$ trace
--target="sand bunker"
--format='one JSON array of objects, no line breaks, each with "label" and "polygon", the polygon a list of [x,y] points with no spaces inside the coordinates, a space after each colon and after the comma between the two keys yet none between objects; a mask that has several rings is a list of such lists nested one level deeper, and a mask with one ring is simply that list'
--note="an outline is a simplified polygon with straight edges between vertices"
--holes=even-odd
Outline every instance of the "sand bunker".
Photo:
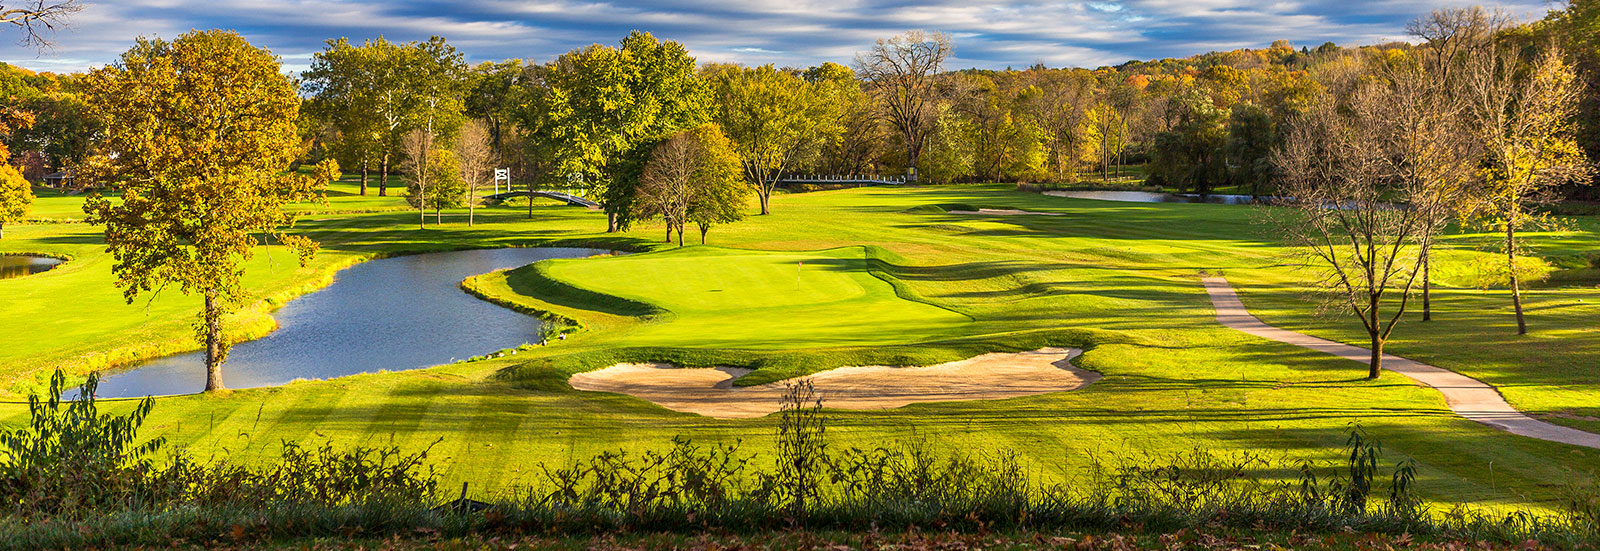
[{"label": "sand bunker", "polygon": [[[808,376],[829,409],[891,409],[914,403],[1003,399],[1079,389],[1098,380],[1101,374],[1072,367],[1070,363],[1082,350],[1065,348],[1045,348],[1028,352],[986,354],[968,359],[925,367],[858,366],[837,368]],[[746,387],[732,387],[733,381],[751,370],[736,368],[681,368],[663,363],[635,364],[629,363],[571,376],[570,384],[579,390],[621,393],[648,400],[669,409],[719,418],[756,418],[778,411],[785,382]]]},{"label": "sand bunker", "polygon": [[1013,215],[1032,215],[1055,216],[1062,216],[1066,213],[1031,211],[1012,209],[997,209],[981,208],[975,211],[952,210],[947,212],[951,214],[976,215],[1000,215],[1004,216]]}]

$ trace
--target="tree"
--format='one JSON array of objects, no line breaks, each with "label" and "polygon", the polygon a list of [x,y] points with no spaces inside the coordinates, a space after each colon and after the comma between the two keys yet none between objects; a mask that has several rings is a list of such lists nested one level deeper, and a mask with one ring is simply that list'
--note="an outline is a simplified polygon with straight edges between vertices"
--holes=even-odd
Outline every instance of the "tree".
[{"label": "tree", "polygon": [[419,210],[419,229],[425,228],[426,220],[425,216],[428,205],[428,197],[430,190],[430,180],[435,174],[429,161],[430,154],[434,153],[436,140],[432,133],[424,129],[414,129],[403,138],[401,150],[405,157],[404,169],[410,180],[407,190],[407,203]]},{"label": "tree", "polygon": [[[8,223],[19,222],[25,217],[34,200],[34,196],[31,190],[31,185],[16,168],[0,163],[0,238],[4,238],[4,225]],[[3,152],[3,146],[0,146],[0,152]]]},{"label": "tree", "polygon": [[90,73],[84,98],[107,125],[101,138],[102,162],[123,193],[120,205],[96,196],[84,204],[89,223],[104,224],[106,247],[115,259],[113,270],[128,302],[143,292],[158,292],[176,283],[184,294],[198,292],[204,298],[196,335],[204,344],[208,391],[223,389],[221,368],[230,347],[223,330],[223,318],[241,299],[242,262],[252,256],[261,232],[293,248],[303,263],[317,250],[314,241],[280,232],[294,220],[281,209],[284,202],[308,196],[308,179],[287,174],[286,169],[299,154],[295,123],[300,99],[275,56],[230,31],[191,31],[173,41],[141,39],[116,63]]},{"label": "tree", "polygon": [[312,177],[313,181],[322,186],[335,182],[342,178],[342,174],[337,160],[330,158],[321,161],[314,165],[312,172]]},{"label": "tree", "polygon": [[763,215],[770,213],[770,195],[785,172],[815,153],[843,129],[827,107],[828,96],[818,91],[819,86],[766,65],[754,68],[727,66],[711,70],[708,79],[716,100],[713,118],[732,141],[746,177],[758,195]]},{"label": "tree", "polygon": [[[338,134],[330,148],[350,166],[359,166],[361,171],[360,194],[367,195],[370,168],[374,156],[384,157],[383,173],[387,173],[387,153],[380,153],[384,143],[383,113],[379,110],[379,93],[396,83],[379,81],[386,71],[379,65],[390,61],[378,55],[386,51],[387,44],[381,38],[358,47],[350,45],[345,38],[329,41],[325,50],[313,54],[311,68],[303,74],[303,88],[313,96],[306,106],[313,116],[331,126]],[[386,195],[387,183],[386,178],[380,188],[380,195]]]},{"label": "tree", "polygon": [[531,110],[522,120],[538,121],[529,129],[531,146],[547,159],[546,179],[567,183],[574,182],[586,188],[588,196],[602,204],[608,215],[608,232],[626,229],[634,214],[635,184],[652,151],[650,146],[683,129],[692,128],[710,119],[710,91],[695,72],[695,60],[679,42],[659,41],[648,33],[634,32],[622,41],[621,49],[595,45],[563,54],[542,72],[541,86]]},{"label": "tree", "polygon": [[1181,97],[1177,124],[1169,131],[1157,134],[1151,142],[1152,159],[1148,171],[1162,183],[1186,191],[1192,190],[1202,196],[1210,194],[1213,188],[1226,179],[1225,146],[1227,137],[1225,125],[1227,111],[1217,108],[1210,97],[1197,91],[1192,91]]},{"label": "tree", "polygon": [[1496,40],[1473,55],[1465,72],[1473,125],[1480,129],[1479,140],[1484,151],[1481,187],[1477,192],[1479,219],[1504,236],[1502,245],[1519,336],[1528,333],[1521,298],[1517,258],[1521,250],[1516,232],[1528,227],[1547,224],[1549,219],[1532,211],[1530,207],[1553,200],[1553,190],[1562,185],[1586,181],[1590,169],[1583,150],[1573,138],[1580,91],[1575,72],[1557,44],[1547,44],[1530,63],[1518,58],[1519,52]]},{"label": "tree", "polygon": [[940,72],[944,61],[953,51],[948,36],[938,32],[910,31],[894,37],[878,40],[872,49],[857,56],[855,62],[857,72],[864,80],[887,118],[899,132],[904,143],[909,181],[917,181],[917,165],[925,140],[935,127],[938,116],[938,105],[942,95],[934,76]]},{"label": "tree", "polygon": [[693,129],[679,132],[659,144],[653,149],[640,181],[639,199],[643,215],[660,217],[666,222],[668,243],[676,231],[679,245],[683,246],[684,226],[689,222],[697,223],[703,245],[711,226],[743,219],[745,202],[751,190],[740,182],[741,162],[731,143],[715,124],[706,124]]},{"label": "tree", "polygon": [[1074,169],[1076,154],[1084,137],[1082,131],[1092,98],[1093,82],[1087,71],[1057,70],[1035,67],[1025,72],[1031,83],[1024,99],[1024,108],[1029,118],[1045,132],[1048,167],[1054,179],[1061,180]]},{"label": "tree", "polygon": [[521,60],[514,59],[501,62],[484,62],[474,68],[472,82],[465,100],[466,114],[485,123],[494,158],[515,161],[518,156],[512,138],[515,134],[517,111],[526,99],[521,82],[527,73]]},{"label": "tree", "polygon": [[461,54],[440,37],[434,36],[427,41],[395,44],[380,37],[352,47],[345,39],[331,40],[324,51],[314,54],[312,68],[305,74],[307,90],[318,100],[312,104],[323,118],[340,131],[339,149],[366,165],[368,155],[381,158],[379,196],[387,195],[389,169],[394,151],[413,128],[426,127],[434,134],[450,136],[463,119],[467,67]]},{"label": "tree", "polygon": [[682,235],[694,189],[693,181],[701,158],[700,144],[690,132],[682,132],[667,139],[654,148],[640,180],[638,195],[641,216],[662,218],[666,226],[666,241],[670,243],[674,232],[678,235],[679,247],[683,246]]},{"label": "tree", "polygon": [[1284,146],[1273,159],[1281,178],[1283,194],[1274,202],[1282,208],[1265,210],[1276,228],[1298,249],[1306,252],[1309,264],[1321,270],[1313,285],[1327,293],[1331,306],[1346,308],[1361,321],[1370,341],[1369,378],[1376,379],[1382,367],[1383,347],[1403,316],[1422,263],[1415,246],[1423,221],[1417,210],[1393,207],[1390,196],[1398,193],[1385,158],[1390,153],[1375,142],[1384,94],[1369,87],[1359,89],[1344,107],[1335,106],[1335,98],[1325,98],[1294,122]]},{"label": "tree", "polygon": [[[5,163],[10,157],[9,147],[0,141],[0,238],[3,238],[4,224],[21,221],[26,215],[34,200],[31,185],[19,170]],[[8,135],[12,132],[30,126],[33,122],[32,114],[22,111],[0,107],[0,135]]]},{"label": "tree", "polygon": [[1386,148],[1394,153],[1388,158],[1393,165],[1391,171],[1406,190],[1407,207],[1417,211],[1422,219],[1419,248],[1422,262],[1422,321],[1432,321],[1431,260],[1437,238],[1447,223],[1465,209],[1472,179],[1482,155],[1465,108],[1462,68],[1469,51],[1484,44],[1497,24],[1479,9],[1444,9],[1410,23],[1409,30],[1426,43],[1410,54],[1391,50],[1376,61],[1376,82],[1386,90],[1390,100],[1383,105],[1381,121]]},{"label": "tree", "polygon": [[466,190],[469,213],[468,226],[474,225],[475,208],[478,187],[492,177],[497,158],[495,146],[492,142],[492,124],[480,119],[474,119],[463,126],[454,146],[454,156],[458,169],[458,176]]},{"label": "tree", "polygon": [[688,219],[695,222],[700,232],[701,244],[706,244],[707,234],[713,226],[743,220],[746,216],[746,208],[751,189],[742,182],[739,174],[740,160],[730,141],[715,124],[706,124],[693,131],[701,147],[700,170],[696,172],[695,189],[689,204]]},{"label": "tree", "polygon": [[442,223],[442,210],[448,208],[459,208],[463,206],[467,192],[467,184],[463,179],[459,163],[452,149],[442,149],[434,152],[429,157],[431,192],[430,206],[434,209],[437,223]]},{"label": "tree", "polygon": [[24,0],[18,4],[0,4],[0,24],[10,24],[22,31],[23,36],[18,40],[18,44],[25,46],[35,46],[42,49],[52,45],[46,34],[65,24],[67,16],[82,11],[83,5],[77,0]]},{"label": "tree", "polygon": [[1272,163],[1271,155],[1276,145],[1276,130],[1266,110],[1252,103],[1245,103],[1234,106],[1227,122],[1226,152],[1233,181],[1247,188],[1251,197],[1255,198],[1269,192],[1268,186],[1271,182]]},{"label": "tree", "polygon": [[838,121],[837,131],[828,136],[813,170],[823,174],[836,175],[865,173],[880,153],[882,131],[876,108],[852,70],[845,66],[830,62],[808,69],[802,76],[815,86],[818,94],[822,96],[821,103],[829,111],[823,116],[830,120]]}]

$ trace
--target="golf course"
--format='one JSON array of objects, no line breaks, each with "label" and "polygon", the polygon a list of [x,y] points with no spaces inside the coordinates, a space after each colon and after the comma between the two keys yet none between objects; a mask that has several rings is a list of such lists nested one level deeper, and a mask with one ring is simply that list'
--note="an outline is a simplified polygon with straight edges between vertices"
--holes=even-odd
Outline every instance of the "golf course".
[{"label": "golf course", "polygon": [[[544,261],[464,278],[462,292],[546,321],[554,337],[441,365],[157,399],[143,431],[189,454],[248,463],[276,458],[284,442],[389,445],[426,454],[448,487],[468,481],[477,492],[511,491],[549,465],[610,450],[659,450],[676,437],[767,453],[775,416],[723,419],[677,411],[625,394],[575,390],[568,377],[630,362],[741,369],[735,388],[770,384],[846,366],[929,366],[994,353],[1022,353],[1052,347],[1083,349],[1071,364],[1100,378],[1076,389],[1008,398],[918,403],[887,409],[832,409],[821,395],[834,447],[867,446],[915,437],[965,453],[1015,453],[1044,480],[1071,480],[1096,463],[1155,460],[1195,450],[1263,455],[1280,465],[1337,459],[1353,424],[1381,442],[1385,463],[1415,459],[1418,491],[1428,499],[1484,507],[1547,508],[1596,464],[1600,451],[1509,434],[1454,415],[1439,392],[1391,372],[1367,381],[1364,364],[1249,335],[1219,324],[1201,277],[1225,274],[1253,315],[1274,326],[1361,346],[1366,336],[1350,317],[1318,311],[1291,250],[1262,225],[1262,206],[1119,202],[1051,197],[998,185],[876,187],[773,195],[771,213],[713,229],[705,246],[661,243],[661,225],[643,222],[627,232],[605,233],[605,213],[548,201],[478,208],[469,227],[463,210],[445,210],[441,223],[417,230],[414,214],[393,211],[404,199],[344,195],[354,183],[334,183],[325,203],[293,205],[302,214],[295,231],[320,241],[322,250],[302,268],[283,247],[263,247],[245,268],[246,306],[229,323],[238,339],[258,338],[274,330],[273,311],[338,279],[340,270],[370,259],[450,250],[510,247],[584,247],[628,254]],[[1523,292],[1531,334],[1515,337],[1505,291],[1471,282],[1489,236],[1449,229],[1434,260],[1433,321],[1408,313],[1386,351],[1491,383],[1517,409],[1537,419],[1586,431],[1600,432],[1600,350],[1600,294],[1592,283],[1552,284]],[[50,213],[47,220],[7,227],[0,254],[44,254],[69,260],[51,270],[0,282],[0,388],[6,389],[0,424],[26,420],[26,400],[58,368],[75,377],[136,367],[141,360],[195,349],[191,318],[198,299],[173,289],[127,304],[113,283],[99,228]],[[1528,235],[1535,257],[1558,270],[1570,258],[1600,247],[1600,222],[1574,216],[1564,231]],[[40,196],[36,212],[68,214],[83,197]],[[408,289],[394,288],[386,297],[404,306]],[[132,407],[133,401],[101,401],[106,411]],[[983,208],[1056,214],[985,214]]]}]

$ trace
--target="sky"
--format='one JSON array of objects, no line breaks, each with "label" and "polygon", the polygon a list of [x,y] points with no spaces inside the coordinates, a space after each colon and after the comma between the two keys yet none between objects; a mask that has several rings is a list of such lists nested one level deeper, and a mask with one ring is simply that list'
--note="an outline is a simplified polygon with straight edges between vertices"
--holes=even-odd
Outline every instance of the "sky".
[{"label": "sky", "polygon": [[[1324,42],[1355,45],[1405,39],[1406,22],[1439,7],[1474,3],[1445,0],[1102,0],[1079,2],[994,2],[982,0],[731,0],[592,1],[588,0],[83,0],[87,7],[72,18],[70,29],[54,34],[55,48],[41,51],[18,45],[16,30],[0,27],[0,61],[39,71],[71,72],[109,64],[140,35],[172,38],[191,29],[234,28],[254,44],[279,54],[287,70],[302,71],[328,38],[347,37],[355,41],[381,35],[396,41],[422,40],[431,35],[444,36],[473,62],[519,58],[542,62],[571,49],[595,43],[615,44],[632,29],[684,43],[700,61],[804,67],[830,61],[847,64],[877,39],[912,29],[939,30],[952,37],[956,52],[946,68],[1021,68],[1033,65],[1094,67],[1138,59],[1181,57],[1212,51],[1264,47],[1277,38],[1312,48]],[[1524,20],[1542,17],[1553,5],[1547,0],[1511,0],[1494,5]]]}]

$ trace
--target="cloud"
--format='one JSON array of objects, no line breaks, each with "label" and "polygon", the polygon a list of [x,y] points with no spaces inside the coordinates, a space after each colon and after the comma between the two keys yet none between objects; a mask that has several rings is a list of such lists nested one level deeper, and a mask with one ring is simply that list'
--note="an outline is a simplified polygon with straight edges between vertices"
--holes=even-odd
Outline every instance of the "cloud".
[{"label": "cloud", "polygon": [[[701,0],[622,1],[618,0],[417,0],[401,2],[359,0],[97,0],[75,17],[69,29],[56,35],[57,48],[40,53],[14,44],[14,31],[0,29],[0,60],[36,70],[73,71],[110,63],[139,36],[174,37],[190,29],[231,28],[281,56],[288,70],[302,70],[326,39],[344,37],[358,40],[382,35],[392,40],[421,40],[433,35],[445,36],[474,62],[515,58],[544,61],[570,49],[594,43],[612,44],[634,29],[682,42],[703,61],[809,66],[825,61],[848,62],[876,39],[912,29],[941,30],[956,38],[956,53],[950,67],[1016,68],[1040,62],[1053,66],[1096,66],[1134,59],[1182,57],[1208,51],[1265,46],[1276,38],[1311,46],[1328,41],[1349,45],[1403,39],[1405,22],[1435,8],[1469,2],[1409,0],[1124,0],[999,2],[982,0],[748,0],[737,2]],[[1524,19],[1540,17],[1549,5],[1543,0],[1515,0],[1500,7]]]}]

